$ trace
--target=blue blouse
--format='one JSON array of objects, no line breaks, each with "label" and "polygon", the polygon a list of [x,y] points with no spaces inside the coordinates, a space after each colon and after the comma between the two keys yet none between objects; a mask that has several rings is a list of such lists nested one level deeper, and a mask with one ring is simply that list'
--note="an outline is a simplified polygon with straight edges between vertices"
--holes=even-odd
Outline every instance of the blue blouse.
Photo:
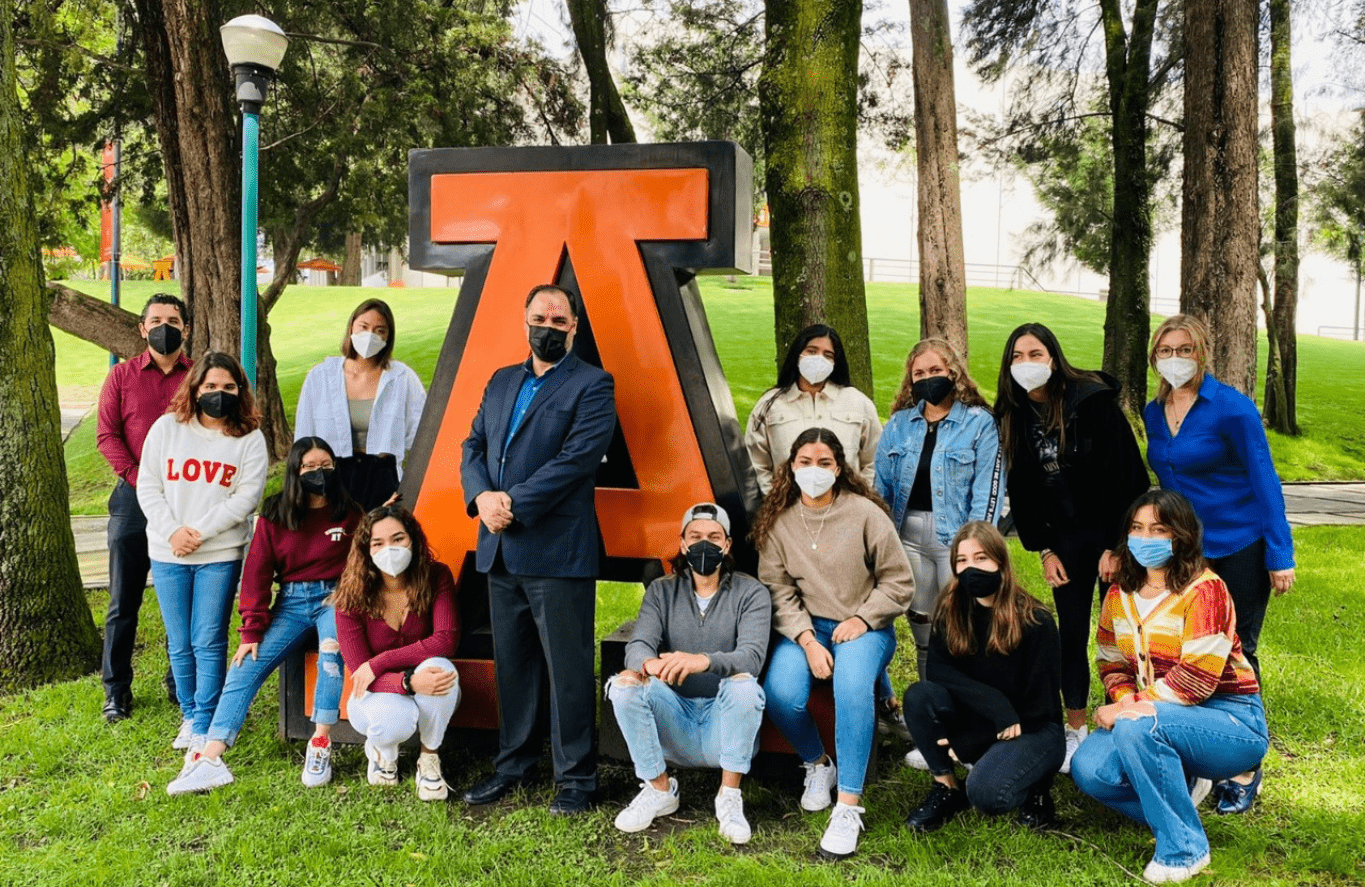
[{"label": "blue blouse", "polygon": [[1293,540],[1286,517],[1282,487],[1274,467],[1261,417],[1253,400],[1206,373],[1197,396],[1177,435],[1171,435],[1161,402],[1154,400],[1146,405],[1143,415],[1148,441],[1147,456],[1162,488],[1177,491],[1189,499],[1203,524],[1205,556],[1215,558],[1231,555],[1264,538],[1266,542],[1266,568],[1273,571],[1294,568]]}]

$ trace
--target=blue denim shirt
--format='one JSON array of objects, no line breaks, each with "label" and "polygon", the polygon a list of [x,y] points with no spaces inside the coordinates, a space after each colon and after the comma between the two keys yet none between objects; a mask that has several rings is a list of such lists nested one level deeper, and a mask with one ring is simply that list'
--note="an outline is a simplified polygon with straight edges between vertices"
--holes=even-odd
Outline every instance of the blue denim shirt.
[{"label": "blue denim shirt", "polygon": [[[935,532],[941,544],[947,545],[962,525],[973,520],[996,521],[1001,509],[1003,470],[998,434],[993,415],[986,408],[954,402],[948,414],[941,420],[930,465],[932,482],[931,489]],[[927,430],[922,403],[894,413],[883,430],[875,457],[875,487],[891,507],[895,526],[899,528],[905,516]]]}]

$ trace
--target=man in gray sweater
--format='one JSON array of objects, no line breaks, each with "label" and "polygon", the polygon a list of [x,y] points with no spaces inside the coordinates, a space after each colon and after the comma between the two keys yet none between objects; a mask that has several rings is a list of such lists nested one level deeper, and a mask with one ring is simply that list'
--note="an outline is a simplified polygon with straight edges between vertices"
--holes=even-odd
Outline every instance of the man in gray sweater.
[{"label": "man in gray sweater", "polygon": [[740,782],[755,752],[766,697],[757,679],[766,656],[771,625],[772,603],[768,588],[752,577],[734,570],[730,557],[730,521],[724,509],[710,502],[692,506],[683,517],[679,553],[672,559],[672,574],[652,582],[646,592],[625,657],[627,670],[609,679],[607,692],[642,784],[641,793],[614,820],[621,831],[636,832],[647,828],[656,817],[679,809],[677,781],[668,775],[666,761],[682,767],[720,768],[723,774],[715,806],[721,836],[739,845],[751,839],[751,829],[744,816]]}]

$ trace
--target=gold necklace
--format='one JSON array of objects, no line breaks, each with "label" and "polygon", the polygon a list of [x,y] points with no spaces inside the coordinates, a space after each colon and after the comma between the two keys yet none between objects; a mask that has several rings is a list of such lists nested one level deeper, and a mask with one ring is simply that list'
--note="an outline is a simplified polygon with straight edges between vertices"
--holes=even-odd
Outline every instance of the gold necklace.
[{"label": "gold necklace", "polygon": [[832,508],[832,503],[823,510],[819,526],[813,535],[810,531],[806,516],[807,507],[800,503],[798,505],[803,524],[808,536],[811,540],[811,550],[818,550],[818,539],[819,539],[828,516]]}]

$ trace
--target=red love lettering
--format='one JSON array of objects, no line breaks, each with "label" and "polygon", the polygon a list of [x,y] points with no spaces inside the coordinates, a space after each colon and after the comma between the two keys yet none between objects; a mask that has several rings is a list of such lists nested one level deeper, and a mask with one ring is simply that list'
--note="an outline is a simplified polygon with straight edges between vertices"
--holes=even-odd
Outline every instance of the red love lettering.
[{"label": "red love lettering", "polygon": [[230,488],[232,484],[232,479],[238,470],[236,466],[224,463],[222,466],[223,473],[220,481],[220,485],[226,488]]},{"label": "red love lettering", "polygon": [[211,461],[204,461],[204,478],[206,483],[212,483],[222,463]]},{"label": "red love lettering", "polygon": [[199,479],[201,472],[201,463],[196,459],[187,459],[183,465],[182,472],[185,480],[190,481],[195,481]]},{"label": "red love lettering", "polygon": [[176,481],[180,479],[180,476],[176,473],[174,468],[175,460],[168,458],[167,461],[167,481]]}]

